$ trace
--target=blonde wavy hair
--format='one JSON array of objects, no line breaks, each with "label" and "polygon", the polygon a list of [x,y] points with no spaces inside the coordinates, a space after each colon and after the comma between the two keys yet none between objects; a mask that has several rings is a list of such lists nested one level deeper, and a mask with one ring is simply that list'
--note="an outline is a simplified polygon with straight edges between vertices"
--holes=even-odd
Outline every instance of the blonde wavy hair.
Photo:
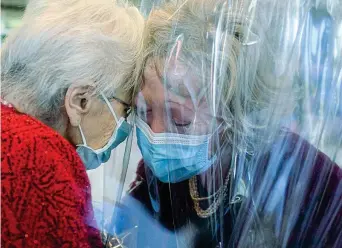
[{"label": "blonde wavy hair", "polygon": [[170,52],[174,46],[177,39],[182,39],[182,47],[179,57],[180,61],[191,68],[198,76],[200,87],[206,92],[206,96],[212,104],[214,115],[223,119],[227,128],[226,137],[231,144],[235,144],[239,150],[248,150],[255,149],[256,141],[262,136],[264,140],[269,140],[269,135],[265,135],[271,126],[279,125],[280,119],[289,108],[281,108],[278,103],[281,97],[286,97],[290,106],[290,98],[285,89],[290,79],[275,75],[273,62],[277,58],[272,52],[271,42],[265,30],[260,28],[261,26],[256,15],[252,15],[247,10],[246,1],[234,1],[229,6],[226,1],[204,0],[188,0],[186,1],[174,1],[167,3],[161,7],[153,9],[146,22],[144,34],[144,65],[151,63],[155,65],[162,78],[166,61],[171,56]]}]

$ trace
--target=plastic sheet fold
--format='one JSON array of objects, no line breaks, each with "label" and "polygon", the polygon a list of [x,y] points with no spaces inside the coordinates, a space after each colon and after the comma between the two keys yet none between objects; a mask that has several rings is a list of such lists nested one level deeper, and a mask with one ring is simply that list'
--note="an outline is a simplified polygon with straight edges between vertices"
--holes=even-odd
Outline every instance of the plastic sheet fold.
[{"label": "plastic sheet fold", "polygon": [[[145,66],[135,99],[134,123],[136,128],[137,143],[143,158],[138,166],[135,180],[123,173],[118,184],[127,184],[134,181],[128,192],[122,186],[116,194],[119,205],[109,210],[110,222],[107,231],[124,240],[122,245],[128,247],[342,247],[342,175],[340,167],[342,163],[342,6],[338,0],[309,1],[305,0],[251,0],[247,1],[237,0],[189,0],[160,2],[143,1],[140,5],[142,12],[146,14],[144,54]],[[132,157],[139,156],[128,147],[123,168],[127,167],[128,153]],[[113,186],[103,184],[107,194],[114,194]]]}]

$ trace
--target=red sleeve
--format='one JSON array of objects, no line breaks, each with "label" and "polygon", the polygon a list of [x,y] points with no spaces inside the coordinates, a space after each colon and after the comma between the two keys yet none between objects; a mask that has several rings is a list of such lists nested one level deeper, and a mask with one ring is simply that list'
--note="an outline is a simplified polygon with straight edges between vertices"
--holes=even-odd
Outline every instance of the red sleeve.
[{"label": "red sleeve", "polygon": [[53,137],[38,137],[30,131],[26,138],[14,135],[5,135],[1,138],[3,143],[2,152],[2,186],[1,206],[2,218],[2,247],[101,247],[101,240],[98,231],[91,227],[94,220],[91,206],[90,187],[85,168],[75,152],[67,142],[57,135]]}]

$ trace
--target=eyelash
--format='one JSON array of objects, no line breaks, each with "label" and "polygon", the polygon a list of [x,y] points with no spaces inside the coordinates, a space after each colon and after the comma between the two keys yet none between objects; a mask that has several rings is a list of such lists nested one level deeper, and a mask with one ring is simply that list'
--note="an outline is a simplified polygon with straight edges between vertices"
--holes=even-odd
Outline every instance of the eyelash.
[{"label": "eyelash", "polygon": [[[152,110],[150,109],[144,111],[140,110],[139,110],[136,108],[135,107],[135,111],[140,118],[147,118],[150,113],[151,115]],[[172,118],[171,119],[172,121],[175,126],[179,128],[189,128],[192,123],[192,121],[190,121],[187,123],[177,123],[177,121]]]},{"label": "eyelash", "polygon": [[174,119],[173,122],[176,127],[181,127],[185,128],[189,127],[192,123],[191,121],[187,123],[177,123]]}]

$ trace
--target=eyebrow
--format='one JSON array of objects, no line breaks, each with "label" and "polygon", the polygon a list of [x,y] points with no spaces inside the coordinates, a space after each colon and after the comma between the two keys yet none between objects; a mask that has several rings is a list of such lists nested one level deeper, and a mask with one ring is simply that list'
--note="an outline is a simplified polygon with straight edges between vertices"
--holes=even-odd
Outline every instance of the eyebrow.
[{"label": "eyebrow", "polygon": [[167,90],[169,91],[177,96],[184,97],[184,98],[191,97],[189,90],[186,85],[183,82],[178,84],[173,87],[172,85],[168,84],[167,85]]},{"label": "eyebrow", "polygon": [[191,98],[192,97],[184,97],[176,95],[171,92],[170,96],[168,98],[168,102],[175,103],[175,104],[182,105],[189,110],[193,111],[195,108],[194,104]]},{"label": "eyebrow", "polygon": [[169,101],[181,104],[185,103],[187,98],[189,98],[189,96],[184,96],[180,94],[176,94],[178,93],[176,92],[171,89],[166,89],[167,93],[168,93],[167,96],[168,101]]},{"label": "eyebrow", "polygon": [[187,94],[181,94],[181,92],[177,92],[175,91],[171,88],[167,88],[167,92],[169,93],[169,98],[171,102],[180,103],[185,103],[189,98],[193,105],[197,104],[199,99],[202,99],[203,95],[204,96],[206,89],[199,89],[198,92],[195,93],[195,95],[192,95],[189,90],[184,83],[178,85],[182,85],[186,88]]}]

